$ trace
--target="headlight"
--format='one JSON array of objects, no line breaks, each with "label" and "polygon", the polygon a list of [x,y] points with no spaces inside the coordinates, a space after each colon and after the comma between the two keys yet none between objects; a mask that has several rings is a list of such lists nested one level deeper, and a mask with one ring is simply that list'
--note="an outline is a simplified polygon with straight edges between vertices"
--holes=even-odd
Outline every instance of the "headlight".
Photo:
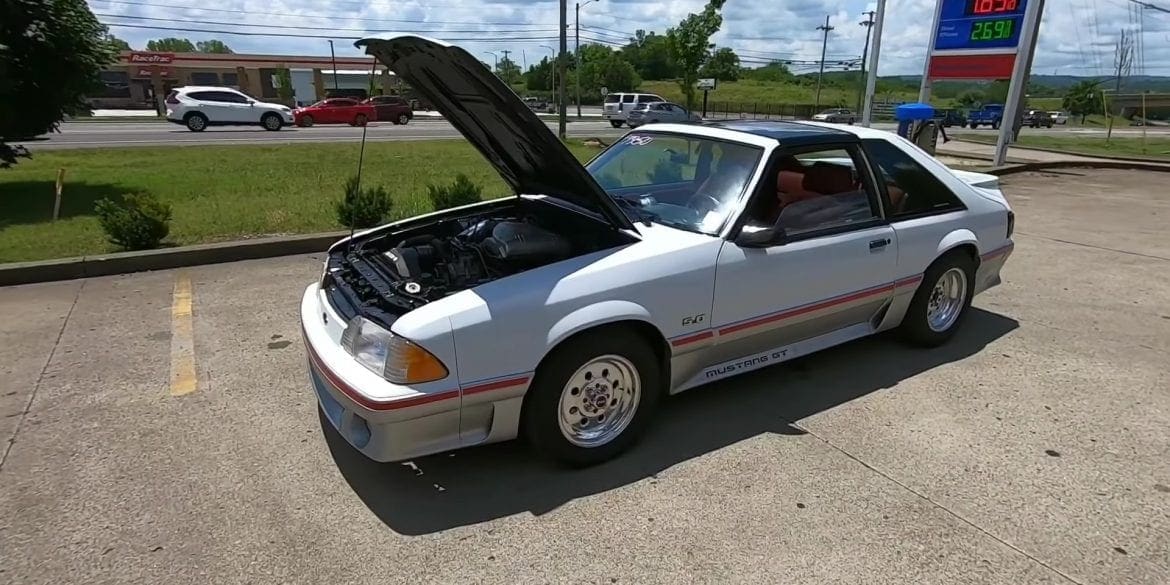
[{"label": "headlight", "polygon": [[350,321],[342,337],[341,346],[364,366],[391,382],[401,384],[411,384],[428,382],[445,378],[448,374],[446,367],[434,356],[424,349],[413,343],[386,330],[363,317],[357,316]]}]

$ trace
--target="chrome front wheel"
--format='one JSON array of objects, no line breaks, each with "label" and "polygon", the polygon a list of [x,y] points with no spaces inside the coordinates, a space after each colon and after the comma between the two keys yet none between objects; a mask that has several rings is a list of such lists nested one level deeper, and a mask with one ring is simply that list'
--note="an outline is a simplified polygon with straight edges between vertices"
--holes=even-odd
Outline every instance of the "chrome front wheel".
[{"label": "chrome front wheel", "polygon": [[628,359],[622,356],[610,354],[596,357],[582,365],[569,379],[562,389],[558,406],[558,426],[565,439],[575,446],[589,448],[605,445],[622,434],[636,415],[642,389],[642,381],[637,367]]},{"label": "chrome front wheel", "polygon": [[927,323],[931,330],[937,332],[942,332],[951,328],[961,313],[966,303],[967,287],[967,275],[961,268],[953,267],[943,273],[937,281],[930,293],[927,303]]}]

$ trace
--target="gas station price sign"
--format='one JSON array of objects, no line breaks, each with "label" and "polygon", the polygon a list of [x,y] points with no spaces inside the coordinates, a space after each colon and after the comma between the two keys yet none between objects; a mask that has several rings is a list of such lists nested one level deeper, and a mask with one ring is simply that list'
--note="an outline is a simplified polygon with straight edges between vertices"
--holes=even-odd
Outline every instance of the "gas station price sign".
[{"label": "gas station price sign", "polygon": [[934,51],[959,51],[977,49],[995,49],[1014,51],[1018,46],[1022,22],[1027,0],[941,0],[938,31],[933,47]]}]

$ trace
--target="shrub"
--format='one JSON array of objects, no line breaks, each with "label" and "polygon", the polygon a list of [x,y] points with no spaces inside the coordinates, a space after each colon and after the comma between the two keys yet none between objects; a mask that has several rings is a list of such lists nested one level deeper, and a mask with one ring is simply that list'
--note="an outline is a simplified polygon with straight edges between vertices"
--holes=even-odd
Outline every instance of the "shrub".
[{"label": "shrub", "polygon": [[127,194],[120,203],[105,198],[96,202],[95,211],[100,223],[110,242],[127,250],[143,250],[157,248],[161,242],[168,234],[172,211],[170,206],[159,201],[154,195],[147,193]]},{"label": "shrub", "polygon": [[451,208],[478,202],[482,200],[482,188],[464,174],[459,173],[452,184],[442,186],[428,185],[428,195],[432,203],[434,211]]},{"label": "shrub", "polygon": [[361,189],[356,175],[346,180],[344,197],[336,203],[336,210],[339,223],[343,226],[357,229],[373,227],[382,223],[389,214],[393,206],[393,201],[383,187],[379,186],[373,188]]}]

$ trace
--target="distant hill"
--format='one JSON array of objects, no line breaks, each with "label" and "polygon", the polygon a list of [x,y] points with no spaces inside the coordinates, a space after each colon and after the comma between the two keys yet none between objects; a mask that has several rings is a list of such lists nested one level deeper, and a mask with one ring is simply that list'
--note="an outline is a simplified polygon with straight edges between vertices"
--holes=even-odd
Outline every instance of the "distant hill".
[{"label": "distant hill", "polygon": [[[1031,80],[1031,87],[1052,88],[1054,95],[1062,95],[1066,89],[1079,82],[1086,80],[1108,79],[1108,76],[1032,75]],[[1122,85],[1122,92],[1136,92],[1148,91],[1161,92],[1170,92],[1170,76],[1133,75],[1125,79]],[[943,81],[934,83],[935,90],[948,95],[956,95],[962,91],[984,89],[993,82],[981,82]],[[860,71],[835,71],[824,73],[824,82],[835,85],[839,84],[860,83]],[[892,87],[919,87],[921,75],[904,75],[900,76],[879,76],[879,83]],[[817,73],[802,73],[799,77],[816,77]],[[1113,87],[1113,82],[1106,82],[1105,87]]]}]

